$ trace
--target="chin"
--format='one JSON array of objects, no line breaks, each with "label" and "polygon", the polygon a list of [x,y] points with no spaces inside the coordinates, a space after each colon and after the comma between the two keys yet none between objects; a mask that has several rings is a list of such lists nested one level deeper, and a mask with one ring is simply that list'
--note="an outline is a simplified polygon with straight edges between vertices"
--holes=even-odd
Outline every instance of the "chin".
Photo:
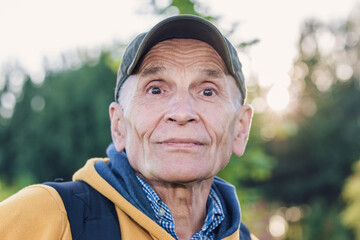
[{"label": "chin", "polygon": [[175,184],[180,184],[178,185],[185,184],[190,184],[199,182],[206,179],[190,177],[187,178],[182,176],[183,177],[173,177],[162,179],[163,183],[164,182]]},{"label": "chin", "polygon": [[198,182],[204,180],[209,179],[213,177],[212,175],[213,174],[196,171],[184,171],[184,169],[179,168],[181,169],[175,169],[175,171],[167,171],[166,174],[161,174],[157,175],[157,179],[161,181],[172,183],[187,183]]},{"label": "chin", "polygon": [[142,173],[146,178],[161,181],[173,183],[183,183],[194,182],[203,180],[211,178],[216,174],[215,171],[216,166],[212,164],[209,157],[203,155],[199,157],[199,154],[191,154],[182,152],[180,153],[176,153],[160,155],[154,155],[150,156],[145,160],[146,164],[142,166]]}]

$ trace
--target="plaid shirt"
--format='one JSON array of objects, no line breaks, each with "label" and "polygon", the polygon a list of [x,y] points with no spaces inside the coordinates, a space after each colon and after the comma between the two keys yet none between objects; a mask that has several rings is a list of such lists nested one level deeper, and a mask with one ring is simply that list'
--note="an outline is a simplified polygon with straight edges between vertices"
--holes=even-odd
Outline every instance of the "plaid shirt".
[{"label": "plaid shirt", "polygon": [[[211,189],[209,195],[207,203],[207,214],[205,222],[200,231],[193,235],[190,240],[209,239],[214,239],[214,230],[223,220],[225,216],[219,198],[213,189]],[[138,176],[136,177],[142,185],[142,187],[149,201],[157,219],[159,225],[161,226],[170,234],[176,239],[178,239],[175,232],[175,223],[173,218],[169,209],[161,199],[151,187],[144,181]]]}]

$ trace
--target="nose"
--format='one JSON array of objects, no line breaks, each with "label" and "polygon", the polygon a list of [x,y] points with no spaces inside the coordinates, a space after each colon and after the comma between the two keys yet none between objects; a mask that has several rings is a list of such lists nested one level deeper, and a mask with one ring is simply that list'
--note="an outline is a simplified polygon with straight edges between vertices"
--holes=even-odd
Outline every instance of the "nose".
[{"label": "nose", "polygon": [[174,96],[169,102],[169,108],[167,112],[164,116],[165,123],[166,122],[174,122],[180,125],[184,125],[190,122],[197,122],[199,121],[199,117],[195,110],[194,101],[191,96],[187,95],[188,96]]}]

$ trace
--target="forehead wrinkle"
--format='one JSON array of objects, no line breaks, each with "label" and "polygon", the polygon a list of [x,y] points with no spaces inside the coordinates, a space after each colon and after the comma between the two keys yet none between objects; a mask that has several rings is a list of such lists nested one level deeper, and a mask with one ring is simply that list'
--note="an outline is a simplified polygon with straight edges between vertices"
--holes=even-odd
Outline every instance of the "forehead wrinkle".
[{"label": "forehead wrinkle", "polygon": [[213,47],[206,43],[198,40],[190,39],[170,39],[159,43],[152,47],[145,55],[141,64],[142,66],[146,62],[160,60],[166,60],[166,59],[183,64],[186,64],[192,61],[191,66],[195,57],[200,61],[204,58],[206,62],[209,62],[209,58],[211,63],[221,66],[226,71],[226,67],[224,61],[218,53]]}]

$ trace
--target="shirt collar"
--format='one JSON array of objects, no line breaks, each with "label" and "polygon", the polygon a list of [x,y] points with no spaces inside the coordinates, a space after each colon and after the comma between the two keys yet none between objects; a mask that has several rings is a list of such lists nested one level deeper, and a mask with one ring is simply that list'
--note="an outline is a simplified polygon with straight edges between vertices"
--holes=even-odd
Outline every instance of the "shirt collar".
[{"label": "shirt collar", "polygon": [[[207,215],[204,224],[201,229],[198,233],[194,234],[191,240],[207,238],[212,239],[214,238],[214,232],[215,228],[221,224],[225,217],[221,202],[215,191],[211,188],[207,202]],[[176,239],[178,239],[175,232],[175,223],[173,218],[169,209],[154,190],[142,179],[138,176],[136,176],[138,180],[141,184],[147,198],[148,199],[153,210],[159,225],[161,226],[170,234]]]}]

